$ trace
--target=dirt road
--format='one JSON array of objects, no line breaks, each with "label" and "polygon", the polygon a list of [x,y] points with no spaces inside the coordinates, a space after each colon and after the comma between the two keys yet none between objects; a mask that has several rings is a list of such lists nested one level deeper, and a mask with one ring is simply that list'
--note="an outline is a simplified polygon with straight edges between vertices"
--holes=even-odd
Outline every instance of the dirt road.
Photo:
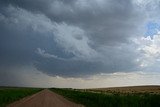
[{"label": "dirt road", "polygon": [[84,106],[74,103],[70,101],[69,101],[61,96],[49,90],[46,89],[42,91],[35,94],[31,96],[15,102],[7,106],[8,107],[84,107]]}]

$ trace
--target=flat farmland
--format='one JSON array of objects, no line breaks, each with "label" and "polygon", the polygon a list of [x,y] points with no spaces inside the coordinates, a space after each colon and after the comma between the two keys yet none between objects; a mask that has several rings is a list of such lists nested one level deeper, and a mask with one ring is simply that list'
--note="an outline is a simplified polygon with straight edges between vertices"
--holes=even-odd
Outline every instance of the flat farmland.
[{"label": "flat farmland", "polygon": [[98,92],[99,94],[99,92],[102,93],[125,93],[123,94],[128,93],[145,93],[156,94],[160,94],[160,86],[131,86],[127,87],[118,87],[104,88],[98,88],[86,89],[82,91]]},{"label": "flat farmland", "polygon": [[108,88],[104,88],[86,89],[62,89],[52,88],[51,90],[67,98],[68,99],[77,103],[83,104],[86,107],[160,107],[160,101],[159,86],[137,86],[133,87],[122,87]]},{"label": "flat farmland", "polygon": [[130,87],[123,87],[103,88],[82,89],[62,88],[51,88],[47,89],[31,88],[18,88],[14,87],[10,88],[6,87],[1,87],[0,90],[0,107],[42,107],[40,106],[47,107],[53,107],[51,106],[58,107],[160,107],[160,87],[158,86],[134,86]]},{"label": "flat farmland", "polygon": [[42,90],[43,89],[37,88],[25,88],[11,87],[0,87],[0,107],[4,107],[9,104],[13,102],[21,99],[25,97],[29,96]]}]

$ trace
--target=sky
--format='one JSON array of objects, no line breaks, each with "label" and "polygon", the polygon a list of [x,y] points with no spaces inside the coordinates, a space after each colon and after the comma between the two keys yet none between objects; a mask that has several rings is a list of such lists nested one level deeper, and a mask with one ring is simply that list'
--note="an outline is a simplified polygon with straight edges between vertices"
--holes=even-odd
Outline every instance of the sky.
[{"label": "sky", "polygon": [[0,86],[18,86],[41,87],[58,87],[85,88],[108,87],[143,85],[160,85],[160,65],[160,6],[160,0],[0,0]]}]

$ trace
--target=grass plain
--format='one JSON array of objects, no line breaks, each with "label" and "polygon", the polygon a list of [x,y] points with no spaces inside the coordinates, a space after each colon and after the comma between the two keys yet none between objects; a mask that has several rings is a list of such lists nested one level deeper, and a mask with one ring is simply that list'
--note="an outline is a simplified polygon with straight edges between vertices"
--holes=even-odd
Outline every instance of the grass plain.
[{"label": "grass plain", "polygon": [[[55,92],[63,96],[71,101],[81,104],[82,104],[87,107],[160,107],[160,86],[135,86],[131,87],[127,87],[101,88],[85,89],[81,89],[61,88],[50,88],[50,90]],[[29,96],[42,90],[43,89],[37,88],[28,88],[8,87],[0,87],[0,107],[4,107],[8,104],[23,98],[27,96]]]},{"label": "grass plain", "polygon": [[40,91],[41,90],[43,89],[37,88],[25,88],[11,87],[0,87],[0,107],[4,107],[8,104],[18,100],[22,98],[33,94]]},{"label": "grass plain", "polygon": [[[62,95],[72,101],[77,102],[75,103],[80,103],[86,106],[87,107],[160,107],[160,94],[158,93],[157,92],[158,91],[160,87],[155,89],[155,87],[149,86],[144,86],[142,87],[123,87],[111,88],[93,89],[78,89],[80,90],[74,89],[62,89],[52,88],[51,90],[61,95]],[[150,92],[149,90],[150,88]],[[156,93],[155,91],[156,90]]]},{"label": "grass plain", "polygon": [[88,91],[93,92],[97,92],[100,93],[98,92],[103,93],[145,93],[156,94],[160,94],[160,86],[153,85],[149,86],[150,85],[146,86],[134,86],[122,87],[118,87],[104,88],[100,88],[86,89]]}]

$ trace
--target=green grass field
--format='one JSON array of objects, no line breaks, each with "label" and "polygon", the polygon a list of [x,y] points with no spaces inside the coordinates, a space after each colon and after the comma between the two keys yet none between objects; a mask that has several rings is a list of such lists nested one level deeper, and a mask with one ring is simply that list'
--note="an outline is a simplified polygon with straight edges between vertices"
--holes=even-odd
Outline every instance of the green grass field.
[{"label": "green grass field", "polygon": [[14,88],[0,87],[0,107],[4,107],[8,104],[13,102],[22,98],[33,94],[43,89],[33,88]]},{"label": "green grass field", "polygon": [[52,88],[51,90],[61,95],[62,95],[72,101],[77,102],[75,103],[80,103],[86,106],[87,107],[160,107],[160,95],[156,94],[142,93],[128,93],[124,94],[120,93],[99,93],[87,92],[83,92],[79,90],[67,89],[62,89]]}]

